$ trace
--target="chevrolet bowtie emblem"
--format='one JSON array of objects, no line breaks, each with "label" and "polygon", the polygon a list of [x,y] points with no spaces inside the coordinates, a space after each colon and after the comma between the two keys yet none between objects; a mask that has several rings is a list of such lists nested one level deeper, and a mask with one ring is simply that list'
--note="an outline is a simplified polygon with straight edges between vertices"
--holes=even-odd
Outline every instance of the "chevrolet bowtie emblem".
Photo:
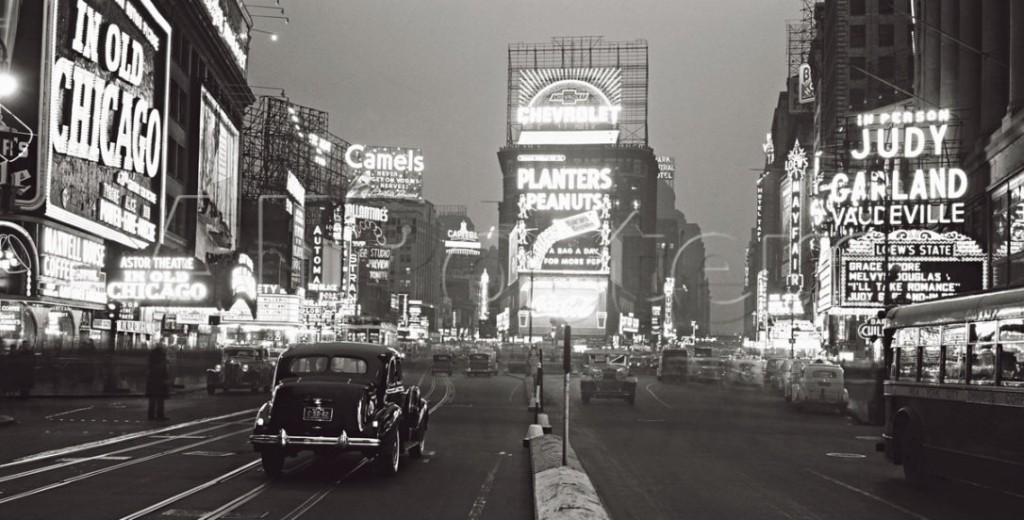
[{"label": "chevrolet bowtie emblem", "polygon": [[590,92],[580,91],[574,88],[567,88],[559,92],[553,93],[549,98],[549,102],[557,102],[563,105],[576,105],[589,99]]}]

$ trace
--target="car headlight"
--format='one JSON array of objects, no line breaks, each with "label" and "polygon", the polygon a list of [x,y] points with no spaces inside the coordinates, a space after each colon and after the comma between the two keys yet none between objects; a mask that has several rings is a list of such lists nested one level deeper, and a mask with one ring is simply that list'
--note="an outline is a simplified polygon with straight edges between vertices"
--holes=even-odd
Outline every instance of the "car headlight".
[{"label": "car headlight", "polygon": [[598,380],[602,379],[603,375],[603,373],[601,369],[592,369],[591,371],[591,375],[594,379]]},{"label": "car headlight", "polygon": [[244,364],[241,366],[241,370],[244,372],[248,371],[249,370],[249,366],[248,364]]},{"label": "car headlight", "polygon": [[221,364],[217,364],[214,368],[215,371],[219,372],[222,370],[222,366]]}]

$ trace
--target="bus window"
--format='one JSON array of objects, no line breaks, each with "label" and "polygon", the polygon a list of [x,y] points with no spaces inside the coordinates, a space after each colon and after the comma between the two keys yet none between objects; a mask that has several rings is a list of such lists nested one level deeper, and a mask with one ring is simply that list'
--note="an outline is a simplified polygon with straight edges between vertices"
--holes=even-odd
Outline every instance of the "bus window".
[{"label": "bus window", "polygon": [[964,361],[966,358],[966,351],[967,327],[961,324],[959,325],[948,325],[942,328],[942,341],[945,348],[945,369],[943,383],[964,384]]},{"label": "bus window", "polygon": [[970,328],[970,343],[992,343],[996,341],[997,321],[987,321],[985,322],[979,322],[971,323]]},{"label": "bus window", "polygon": [[920,343],[923,348],[922,352],[921,369],[921,382],[939,383],[940,364],[941,362],[940,353],[940,334],[941,330],[939,326],[926,326],[920,328]]},{"label": "bus window", "polygon": [[979,345],[972,345],[972,349],[970,359],[970,383],[976,385],[992,385],[995,381],[995,352],[994,345],[990,344],[981,344]]},{"label": "bus window", "polygon": [[999,323],[999,342],[1003,343],[1012,342],[1024,342],[1024,320],[1001,320]]},{"label": "bus window", "polygon": [[897,379],[901,381],[917,381],[917,354],[918,350],[916,346],[914,347],[903,347],[899,348],[898,367],[898,375]]},{"label": "bus window", "polygon": [[1000,363],[1000,367],[1002,386],[1012,386],[1017,387],[1024,386],[1024,343],[1013,343],[1015,344],[1001,343]]}]

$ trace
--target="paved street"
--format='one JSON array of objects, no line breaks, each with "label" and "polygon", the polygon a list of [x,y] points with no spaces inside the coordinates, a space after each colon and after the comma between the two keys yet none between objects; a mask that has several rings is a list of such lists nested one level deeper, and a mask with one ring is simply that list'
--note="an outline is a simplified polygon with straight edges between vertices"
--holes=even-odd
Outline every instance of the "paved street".
[{"label": "paved street", "polygon": [[[426,454],[422,460],[403,459],[404,466],[393,480],[376,477],[361,456],[352,454],[325,461],[306,455],[287,461],[285,478],[274,482],[265,477],[247,441],[254,410],[264,395],[239,394],[207,396],[204,391],[179,395],[168,401],[168,423],[139,421],[145,414],[144,399],[35,399],[27,402],[3,401],[2,413],[15,415],[20,424],[0,429],[0,439],[5,447],[0,460],[0,516],[7,518],[65,518],[88,519],[138,518],[327,518],[342,510],[356,518],[425,518],[532,519],[529,460],[521,442],[529,417],[522,379],[505,375],[489,378],[433,377],[414,370],[406,372],[406,383],[420,383],[432,409]],[[97,443],[121,436],[122,441],[25,462],[17,461],[33,454],[86,443]]]},{"label": "paved street", "polygon": [[[1017,516],[1024,508],[1024,499],[1015,499],[962,484],[940,483],[927,493],[915,491],[904,482],[901,468],[889,464],[874,449],[881,427],[855,424],[850,418],[823,412],[799,413],[775,394],[751,388],[726,388],[696,383],[685,385],[660,384],[652,376],[641,376],[636,403],[633,407],[620,400],[592,400],[588,406],[581,404],[576,377],[572,380],[570,439],[609,511],[615,519],[746,518],[955,519]],[[545,380],[548,409],[556,434],[561,432],[562,377],[549,375]]]}]

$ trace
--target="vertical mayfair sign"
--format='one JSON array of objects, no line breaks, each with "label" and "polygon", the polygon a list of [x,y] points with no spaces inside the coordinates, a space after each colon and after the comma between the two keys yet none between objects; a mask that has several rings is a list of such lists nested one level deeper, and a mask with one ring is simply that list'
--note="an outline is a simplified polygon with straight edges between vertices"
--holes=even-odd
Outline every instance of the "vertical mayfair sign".
[{"label": "vertical mayfair sign", "polygon": [[45,206],[47,215],[68,224],[131,247],[141,248],[162,239],[166,129],[166,115],[170,25],[157,11],[151,0],[51,0],[54,7],[46,38],[48,55],[44,65],[44,77],[48,79],[48,98],[43,101],[48,127],[40,146],[45,156],[40,190],[45,200],[37,200],[33,207]]}]

